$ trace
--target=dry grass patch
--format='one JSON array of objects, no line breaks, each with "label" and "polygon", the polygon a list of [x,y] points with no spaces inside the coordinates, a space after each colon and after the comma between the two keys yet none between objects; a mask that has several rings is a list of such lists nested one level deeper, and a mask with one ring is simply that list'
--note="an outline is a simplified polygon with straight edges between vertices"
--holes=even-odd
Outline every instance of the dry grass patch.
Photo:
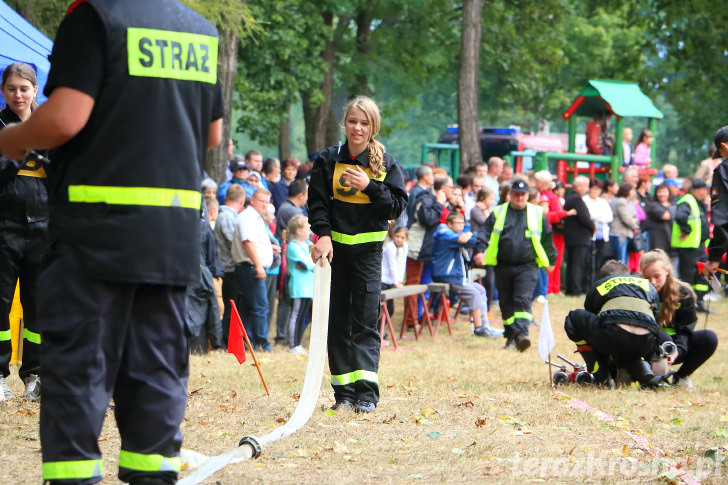
[{"label": "dry grass patch", "polygon": [[[728,355],[722,343],[708,364],[692,377],[697,391],[689,394],[677,389],[642,391],[630,387],[611,391],[571,386],[562,391],[612,416],[616,421],[613,426],[569,405],[569,400],[552,392],[547,385],[548,370],[536,353],[539,327],[531,327],[532,347],[525,354],[502,350],[503,341],[469,337],[469,323],[458,318],[451,338],[443,326],[439,338],[403,339],[400,350],[383,349],[380,370],[381,402],[375,413],[366,416],[340,412],[332,416],[324,412],[334,402],[326,373],[317,409],[307,426],[293,435],[267,446],[259,460],[232,465],[210,478],[207,483],[426,483],[508,483],[541,481],[564,483],[603,483],[679,481],[678,474],[669,466],[678,466],[705,483],[725,483],[728,472],[722,463],[728,444],[728,396],[722,379],[728,367]],[[262,436],[286,422],[296,407],[307,360],[277,349],[274,353],[259,356],[272,396],[267,397],[250,361],[241,366],[229,355],[192,357],[188,407],[183,428],[186,448],[213,456],[233,448],[243,434]],[[37,436],[38,404],[18,400],[0,404],[0,458],[7,483],[40,482],[40,457]],[[574,347],[562,330],[565,313],[582,304],[574,298],[550,299],[550,314],[556,340],[555,351],[572,358]],[[115,477],[118,439],[111,413],[104,427],[102,446],[107,483],[118,483]],[[711,304],[719,312],[711,317],[708,326],[717,331],[721,342],[728,342],[727,300]],[[15,391],[23,390],[16,377],[9,381]],[[534,316],[540,321],[542,305],[534,305]],[[400,308],[394,322],[400,322]]]}]

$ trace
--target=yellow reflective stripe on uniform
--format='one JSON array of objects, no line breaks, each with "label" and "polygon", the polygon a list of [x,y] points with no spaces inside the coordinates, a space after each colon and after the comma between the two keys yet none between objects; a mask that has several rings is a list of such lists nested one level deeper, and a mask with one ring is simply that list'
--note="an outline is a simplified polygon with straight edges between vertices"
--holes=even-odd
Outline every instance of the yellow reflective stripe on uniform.
[{"label": "yellow reflective stripe on uniform", "polygon": [[673,328],[665,327],[667,328],[662,328],[661,331],[671,336],[677,335],[676,334],[676,330]]},{"label": "yellow reflective stripe on uniform", "polygon": [[179,207],[200,210],[201,196],[200,191],[178,189],[147,187],[96,186],[88,185],[70,185],[68,189],[69,201],[83,203],[104,203],[114,205],[126,205],[172,207]]},{"label": "yellow reflective stripe on uniform", "polygon": [[708,285],[704,284],[694,284],[692,286],[695,291],[702,292],[708,292],[710,291],[710,287]]},{"label": "yellow reflective stripe on uniform", "polygon": [[5,330],[7,331],[0,331],[0,341],[6,341],[11,340],[11,331],[9,330]]},{"label": "yellow reflective stripe on uniform", "polygon": [[24,328],[23,333],[23,338],[28,341],[32,343],[40,345],[41,341],[41,337],[39,333],[33,332],[29,330],[26,328]]},{"label": "yellow reflective stripe on uniform", "polygon": [[549,260],[541,241],[541,237],[543,226],[543,208],[531,203],[527,203],[527,225],[534,250],[536,254],[536,261],[539,267],[544,268],[549,266]]},{"label": "yellow reflective stripe on uniform", "polygon": [[331,230],[331,239],[342,244],[351,245],[373,242],[382,242],[386,236],[387,231],[382,231],[363,233],[351,235],[341,233]]},{"label": "yellow reflective stripe on uniform", "polygon": [[607,280],[596,288],[599,294],[603,296],[610,292],[614,287],[624,284],[628,284],[635,285],[641,288],[646,292],[649,292],[650,288],[650,284],[648,280],[640,277],[624,276],[620,276],[618,277],[614,277]]},{"label": "yellow reflective stripe on uniform", "polygon": [[364,380],[376,383],[378,383],[378,376],[376,372],[364,370],[358,370],[352,372],[340,375],[331,375],[331,381],[332,385],[346,385],[357,381]]},{"label": "yellow reflective stripe on uniform", "polygon": [[484,259],[484,265],[489,266],[493,266],[497,265],[497,258],[500,235],[504,227],[506,214],[509,204],[507,202],[497,206],[494,210],[495,214],[495,220],[494,225]]},{"label": "yellow reflective stripe on uniform", "polygon": [[574,343],[578,346],[581,345],[586,345],[587,343],[587,341],[585,340],[581,340]]},{"label": "yellow reflective stripe on uniform", "polygon": [[514,312],[514,315],[503,322],[505,326],[506,325],[510,325],[513,324],[516,319],[522,319],[530,321],[534,321],[531,313],[525,312]]},{"label": "yellow reflective stripe on uniform", "polygon": [[186,81],[198,81],[213,84],[217,82],[218,39],[216,37],[199,34],[161,30],[137,28],[127,28],[127,39],[128,68],[130,76],[174,79]]},{"label": "yellow reflective stripe on uniform", "polygon": [[167,471],[179,472],[181,468],[181,457],[167,457],[157,454],[143,454],[122,450],[120,450],[119,459],[119,466],[127,469],[150,472]]},{"label": "yellow reflective stripe on uniform", "polygon": [[46,462],[42,464],[42,480],[86,479],[93,478],[99,478],[103,476],[103,465],[102,460],[97,460],[62,461],[58,462]]}]

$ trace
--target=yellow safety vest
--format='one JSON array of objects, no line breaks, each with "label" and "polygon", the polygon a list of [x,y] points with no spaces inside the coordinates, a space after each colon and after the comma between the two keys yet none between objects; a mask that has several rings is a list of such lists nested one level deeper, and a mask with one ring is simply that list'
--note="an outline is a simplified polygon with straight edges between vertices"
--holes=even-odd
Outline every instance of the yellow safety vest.
[{"label": "yellow safety vest", "polygon": [[[549,267],[549,259],[541,243],[541,237],[543,226],[543,208],[527,202],[527,230],[525,235],[531,239],[536,256],[536,262],[540,268]],[[507,210],[510,203],[505,203],[498,206],[494,209],[495,215],[495,221],[484,260],[485,266],[495,266],[498,264],[497,259],[500,236],[505,224]]]},{"label": "yellow safety vest", "polygon": [[700,247],[701,229],[701,218],[699,206],[695,198],[692,194],[686,194],[679,199],[677,204],[686,203],[690,206],[691,213],[688,219],[688,224],[691,228],[691,232],[684,239],[680,239],[684,234],[677,223],[673,221],[671,244],[673,248],[696,248]]}]

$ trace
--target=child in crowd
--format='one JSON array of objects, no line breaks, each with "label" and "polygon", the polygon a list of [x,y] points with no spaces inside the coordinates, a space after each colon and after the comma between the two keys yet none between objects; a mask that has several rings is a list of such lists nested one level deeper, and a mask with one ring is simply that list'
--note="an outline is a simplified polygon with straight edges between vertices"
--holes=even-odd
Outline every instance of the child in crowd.
[{"label": "child in crowd", "polygon": [[[485,188],[478,191],[476,204],[471,211],[470,219],[472,232],[477,233],[482,233],[487,219],[495,206],[496,199],[496,195],[494,191],[488,188]],[[490,309],[495,296],[495,275],[493,266],[487,266],[485,278],[483,280],[483,285],[486,291],[488,312],[487,314],[489,321],[491,318]]]},{"label": "child in crowd", "polygon": [[634,163],[638,168],[643,169],[650,168],[652,162],[651,153],[651,147],[653,140],[653,134],[651,130],[647,129],[643,129],[640,134],[634,153],[633,158]]},{"label": "child in crowd", "polygon": [[668,365],[683,363],[679,369],[669,373],[669,382],[688,391],[694,390],[689,376],[711,357],[718,345],[717,333],[709,329],[695,329],[697,319],[695,294],[689,284],[675,278],[674,271],[669,257],[664,251],[657,249],[644,254],[641,260],[642,275],[651,282],[658,292],[660,300],[660,307],[658,322],[660,327],[659,342],[672,341],[677,347],[677,352],[668,359]]},{"label": "child in crowd", "polygon": [[288,245],[287,253],[288,289],[291,300],[291,314],[288,327],[289,349],[290,353],[305,355],[307,350],[301,345],[302,337],[310,320],[311,315],[314,281],[314,264],[311,258],[310,226],[306,217],[302,215],[296,215],[289,220],[288,227],[291,239]]},{"label": "child in crowd", "polygon": [[461,213],[449,213],[445,224],[441,224],[434,234],[434,243],[432,259],[432,275],[434,281],[449,283],[453,292],[459,296],[470,311],[473,320],[475,336],[497,339],[502,337],[504,331],[491,328],[488,321],[486,292],[483,286],[477,283],[470,282],[467,273],[465,261],[465,248],[471,248],[475,246],[477,241],[477,234],[463,231],[465,222]]},{"label": "child in crowd", "polygon": [[[404,227],[399,227],[394,230],[393,238],[385,246],[383,250],[382,261],[382,290],[402,287],[405,279],[406,265],[408,250],[408,230]],[[394,313],[394,300],[387,300],[387,308],[391,318]]]}]

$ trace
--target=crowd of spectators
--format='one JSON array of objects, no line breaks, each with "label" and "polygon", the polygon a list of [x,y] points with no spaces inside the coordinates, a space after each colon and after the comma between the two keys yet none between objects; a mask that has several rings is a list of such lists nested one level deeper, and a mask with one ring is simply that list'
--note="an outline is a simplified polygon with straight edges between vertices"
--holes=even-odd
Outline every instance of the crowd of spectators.
[{"label": "crowd of spectators", "polygon": [[[574,177],[567,192],[564,183],[546,170],[515,175],[510,164],[497,157],[473,165],[454,180],[445,170],[427,165],[416,167],[407,186],[410,195],[407,209],[391,226],[389,238],[392,255],[383,262],[383,287],[433,282],[433,251],[438,228],[447,228],[449,214],[462,214],[465,232],[478,234],[495,206],[509,200],[509,188],[514,179],[524,179],[532,190],[529,200],[542,206],[553,231],[553,242],[559,256],[553,272],[541,271],[534,298],[542,303],[547,295],[584,296],[603,263],[612,258],[623,262],[634,274],[640,273],[640,255],[652,249],[662,249],[671,257],[677,275],[692,285],[698,296],[697,309],[707,311],[702,298],[705,292],[694,267],[702,249],[675,247],[674,227],[689,233],[692,207],[684,196],[691,193],[701,214],[707,214],[710,178],[717,161],[707,157],[693,177],[680,178],[676,167],[666,163],[659,172],[646,170],[653,162],[648,156],[653,134],[643,129],[634,150],[626,136],[624,166],[617,178]],[[227,347],[231,299],[236,302],[254,346],[266,352],[273,348],[268,339],[269,327],[275,323],[275,344],[286,346],[293,353],[305,353],[300,341],[310,308],[305,299],[291,297],[290,275],[306,271],[299,259],[308,246],[298,237],[293,268],[289,267],[284,254],[292,238],[287,224],[296,217],[305,217],[310,165],[291,158],[281,162],[274,158],[264,159],[259,151],[249,150],[244,157],[230,156],[228,179],[220,185],[206,178],[201,188],[207,204],[203,218],[215,231],[202,230],[204,244],[203,265],[210,272],[201,277],[200,288],[191,288],[190,299],[197,302],[198,316],[192,328],[199,332],[192,349],[204,352],[207,339],[212,350]],[[486,293],[481,320],[484,326],[493,318],[490,309],[497,296],[492,267],[486,267],[486,276],[481,280]],[[423,310],[415,297],[407,297],[403,322],[414,327]],[[311,237],[301,220],[297,220],[296,232]],[[703,224],[701,241],[707,239],[707,224]],[[568,269],[561,279],[563,261]],[[199,304],[207,297],[209,306]],[[211,250],[210,241],[215,243],[216,251]]]}]

